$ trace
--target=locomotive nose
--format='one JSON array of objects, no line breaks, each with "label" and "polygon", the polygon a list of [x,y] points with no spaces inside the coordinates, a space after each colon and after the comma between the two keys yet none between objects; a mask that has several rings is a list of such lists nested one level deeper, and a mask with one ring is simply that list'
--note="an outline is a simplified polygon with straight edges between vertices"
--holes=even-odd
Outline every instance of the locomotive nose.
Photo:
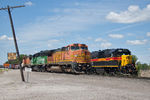
[{"label": "locomotive nose", "polygon": [[79,63],[88,63],[90,60],[90,53],[86,50],[81,50],[75,53],[77,54],[74,54],[74,59]]},{"label": "locomotive nose", "polygon": [[87,55],[87,51],[85,51],[85,55]]},{"label": "locomotive nose", "polygon": [[83,51],[80,53],[87,55],[89,53],[85,50],[81,50]]},{"label": "locomotive nose", "polygon": [[122,66],[125,66],[129,64],[132,64],[132,57],[129,55],[122,55]]}]

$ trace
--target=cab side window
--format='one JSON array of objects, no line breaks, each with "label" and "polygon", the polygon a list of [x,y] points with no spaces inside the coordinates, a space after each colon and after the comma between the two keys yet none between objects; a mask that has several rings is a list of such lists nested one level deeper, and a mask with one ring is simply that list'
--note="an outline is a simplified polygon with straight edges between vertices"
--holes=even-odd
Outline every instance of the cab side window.
[{"label": "cab side window", "polygon": [[70,47],[69,46],[65,48],[65,51],[69,51]]}]

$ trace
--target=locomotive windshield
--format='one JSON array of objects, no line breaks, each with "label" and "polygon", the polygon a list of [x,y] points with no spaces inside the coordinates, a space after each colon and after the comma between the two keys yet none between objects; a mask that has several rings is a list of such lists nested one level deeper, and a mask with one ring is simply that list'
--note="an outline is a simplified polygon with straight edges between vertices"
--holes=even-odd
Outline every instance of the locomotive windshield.
[{"label": "locomotive windshield", "polygon": [[78,47],[80,46],[71,46],[71,50],[77,50],[81,49],[84,50],[88,50],[88,48],[84,46]]},{"label": "locomotive windshield", "polygon": [[123,55],[131,55],[131,52],[129,50],[125,49],[119,49],[121,50],[117,50],[114,54],[118,56]]},{"label": "locomotive windshield", "polygon": [[79,46],[71,46],[71,50],[79,50]]},{"label": "locomotive windshield", "polygon": [[87,47],[81,47],[81,49],[85,50],[89,50],[88,49]]},{"label": "locomotive windshield", "polygon": [[113,56],[118,56],[116,57],[123,55],[131,55],[129,53],[123,52],[119,52],[115,55]]}]

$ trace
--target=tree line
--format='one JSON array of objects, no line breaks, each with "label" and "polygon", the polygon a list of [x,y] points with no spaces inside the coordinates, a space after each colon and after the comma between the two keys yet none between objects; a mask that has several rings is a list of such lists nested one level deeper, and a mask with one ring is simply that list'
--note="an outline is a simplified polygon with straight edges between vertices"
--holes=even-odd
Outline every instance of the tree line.
[{"label": "tree line", "polygon": [[139,70],[146,70],[150,69],[150,64],[144,63],[143,64],[139,61],[138,60],[137,56],[136,55],[132,55],[132,62],[136,64],[135,65],[138,71]]}]

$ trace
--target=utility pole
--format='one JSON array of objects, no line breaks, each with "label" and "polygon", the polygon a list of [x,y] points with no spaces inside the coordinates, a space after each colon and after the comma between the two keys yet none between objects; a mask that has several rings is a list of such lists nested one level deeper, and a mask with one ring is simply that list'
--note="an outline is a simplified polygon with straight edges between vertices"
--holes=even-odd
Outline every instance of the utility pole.
[{"label": "utility pole", "polygon": [[12,30],[14,40],[16,51],[19,61],[20,70],[22,81],[25,82],[23,71],[23,69],[21,65],[21,61],[18,47],[16,38],[15,31],[12,18],[10,9],[16,8],[25,7],[24,5],[20,6],[12,6],[14,7],[7,6],[7,8],[0,8],[0,10],[8,10],[9,17]]}]

